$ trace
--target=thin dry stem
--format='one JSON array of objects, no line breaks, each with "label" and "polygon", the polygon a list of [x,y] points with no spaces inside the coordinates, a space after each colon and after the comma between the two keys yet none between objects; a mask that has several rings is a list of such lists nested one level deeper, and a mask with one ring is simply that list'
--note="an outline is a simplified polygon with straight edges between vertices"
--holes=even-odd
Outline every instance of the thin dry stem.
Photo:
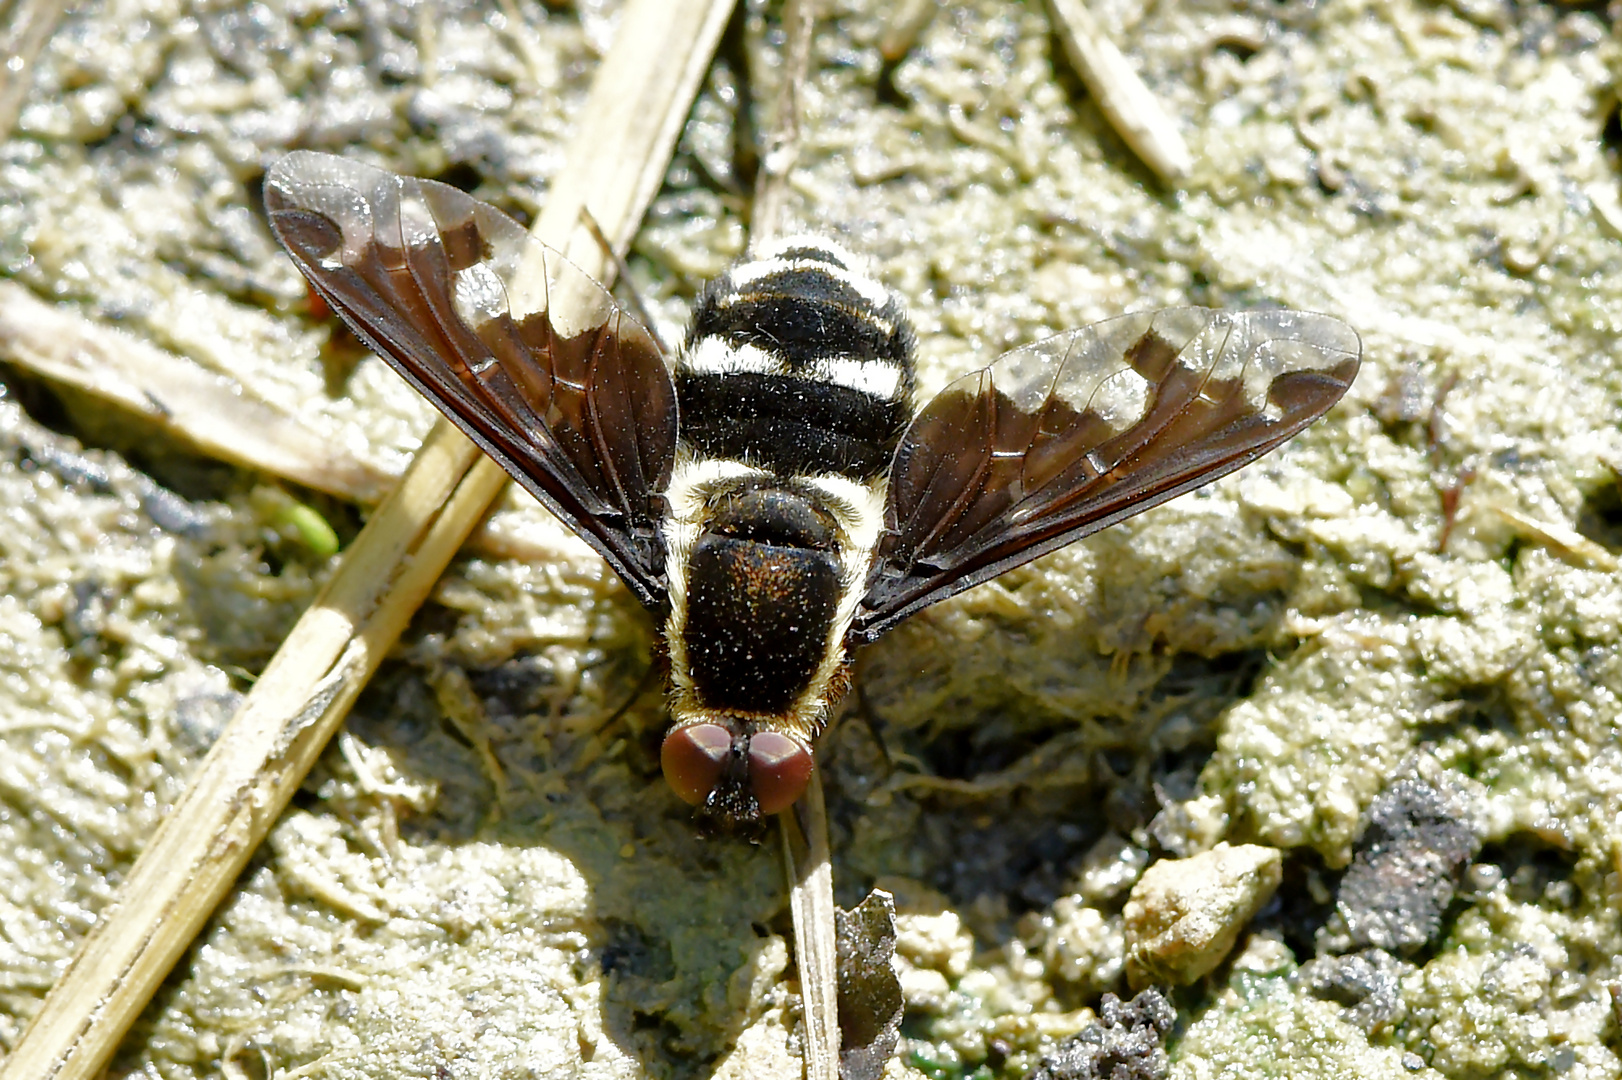
[{"label": "thin dry stem", "polygon": [[1521,535],[1544,545],[1565,561],[1578,566],[1612,572],[1622,566],[1622,562],[1600,545],[1563,523],[1541,520],[1508,506],[1496,505],[1491,508]]},{"label": "thin dry stem", "polygon": [[820,0],[788,0],[782,15],[787,36],[780,90],[773,127],[764,137],[751,221],[750,249],[757,249],[782,232],[782,221],[787,195],[787,180],[798,159],[800,144],[799,121],[799,98],[808,75],[814,26],[820,9]]},{"label": "thin dry stem", "polygon": [[[827,822],[819,773],[814,772],[806,795],[799,804],[805,814],[805,834],[793,811],[780,815],[785,860],[806,1029],[805,1064],[807,1080],[837,1080],[840,1042],[837,1008],[837,943]],[[799,99],[808,75],[815,26],[820,7],[818,0],[789,0],[784,15],[787,41],[774,129],[766,135],[751,224],[750,249],[757,250],[782,230],[788,177],[800,153]]]},{"label": "thin dry stem", "polygon": [[819,772],[814,772],[806,793],[796,809],[780,815],[785,865],[791,884],[790,904],[795,934],[796,961],[799,974],[806,1036],[805,1073],[807,1080],[838,1080],[840,1034],[837,1010],[837,940],[826,810]]},{"label": "thin dry stem", "polygon": [[44,302],[16,282],[0,282],[0,356],[28,371],[69,386],[130,411],[216,458],[277,475],[316,490],[367,503],[377,503],[397,481],[382,465],[349,456],[296,417],[194,363],[62,307]]},{"label": "thin dry stem", "polygon": [[1107,120],[1127,144],[1164,183],[1175,187],[1192,172],[1192,158],[1173,121],[1119,50],[1103,32],[1082,0],[1047,0],[1054,24],[1068,55]]},{"label": "thin dry stem", "polygon": [[[88,1080],[101,1070],[129,1026],[235,880],[365,683],[460,545],[506,482],[505,474],[455,430],[442,423],[431,434],[405,478],[356,539],[340,569],[291,633],[195,774],[187,793],[167,817],[1,1069],[0,1080]],[[604,60],[560,179],[535,230],[589,272],[602,269],[597,245],[577,222],[589,191],[592,213],[611,237],[629,238],[664,173],[672,147],[731,7],[730,0],[634,0],[623,14],[621,35]]]}]

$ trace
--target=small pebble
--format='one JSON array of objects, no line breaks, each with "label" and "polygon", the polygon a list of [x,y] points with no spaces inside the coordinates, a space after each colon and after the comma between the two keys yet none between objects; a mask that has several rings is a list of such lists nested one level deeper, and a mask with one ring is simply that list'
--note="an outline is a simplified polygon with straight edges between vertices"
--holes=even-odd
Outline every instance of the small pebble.
[{"label": "small pebble", "polygon": [[1242,928],[1273,895],[1282,879],[1282,855],[1277,849],[1253,845],[1231,846],[1224,843],[1204,853],[1186,859],[1161,861],[1150,866],[1133,889],[1124,908],[1128,980],[1135,989],[1157,983],[1188,985],[1214,969],[1231,951]]}]

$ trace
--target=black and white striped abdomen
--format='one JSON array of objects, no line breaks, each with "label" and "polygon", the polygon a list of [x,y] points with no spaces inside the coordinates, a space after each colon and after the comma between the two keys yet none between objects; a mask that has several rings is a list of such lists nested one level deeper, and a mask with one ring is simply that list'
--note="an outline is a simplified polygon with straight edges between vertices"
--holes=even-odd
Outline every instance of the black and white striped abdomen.
[{"label": "black and white striped abdomen", "polygon": [[675,378],[681,416],[681,437],[691,454],[740,461],[784,475],[842,474],[862,481],[883,473],[911,412],[913,335],[901,307],[888,292],[856,269],[851,255],[821,238],[796,236],[769,245],[755,258],[712,280],[699,296]]}]

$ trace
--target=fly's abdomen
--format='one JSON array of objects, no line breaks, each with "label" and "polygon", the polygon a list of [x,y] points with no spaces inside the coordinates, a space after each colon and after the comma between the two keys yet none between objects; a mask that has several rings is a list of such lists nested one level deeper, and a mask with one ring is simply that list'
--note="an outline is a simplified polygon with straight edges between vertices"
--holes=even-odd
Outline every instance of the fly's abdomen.
[{"label": "fly's abdomen", "polygon": [[690,560],[684,633],[688,668],[693,687],[702,704],[711,709],[757,715],[786,713],[812,684],[827,653],[829,634],[839,601],[839,566],[830,551],[780,545],[705,533],[694,547]]},{"label": "fly's abdomen", "polygon": [[837,473],[858,478],[876,476],[887,467],[907,411],[899,402],[879,400],[869,393],[829,383],[762,372],[740,371],[727,374],[699,373],[678,368],[676,386],[682,406],[682,439],[695,451],[706,456],[745,461],[782,474]]},{"label": "fly's abdomen", "polygon": [[797,237],[713,280],[699,297],[675,377],[681,412],[681,439],[692,454],[743,462],[784,475],[840,474],[863,482],[883,474],[911,412],[913,337],[899,303],[881,287],[847,265],[850,255],[823,241]]}]

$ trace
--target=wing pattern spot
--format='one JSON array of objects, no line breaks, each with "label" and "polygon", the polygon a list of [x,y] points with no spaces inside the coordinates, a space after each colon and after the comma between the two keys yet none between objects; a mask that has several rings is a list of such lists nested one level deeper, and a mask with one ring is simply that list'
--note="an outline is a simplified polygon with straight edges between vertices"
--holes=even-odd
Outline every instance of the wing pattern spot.
[{"label": "wing pattern spot", "polygon": [[266,210],[278,238],[319,292],[367,343],[555,514],[600,552],[648,607],[661,611],[668,598],[659,521],[676,447],[677,401],[665,359],[648,332],[618,308],[602,287],[498,211],[447,185],[397,176],[347,159],[296,151],[275,164],[266,177]]},{"label": "wing pattern spot", "polygon": [[1333,405],[1349,386],[1358,368],[1361,344],[1349,326],[1326,316],[1284,311],[1227,313],[1198,308],[1178,308],[1117,318],[1018,349],[949,386],[918,414],[902,436],[891,470],[884,536],[852,634],[853,641],[870,641],[910,613],[1232,471],[1285,441]]}]

